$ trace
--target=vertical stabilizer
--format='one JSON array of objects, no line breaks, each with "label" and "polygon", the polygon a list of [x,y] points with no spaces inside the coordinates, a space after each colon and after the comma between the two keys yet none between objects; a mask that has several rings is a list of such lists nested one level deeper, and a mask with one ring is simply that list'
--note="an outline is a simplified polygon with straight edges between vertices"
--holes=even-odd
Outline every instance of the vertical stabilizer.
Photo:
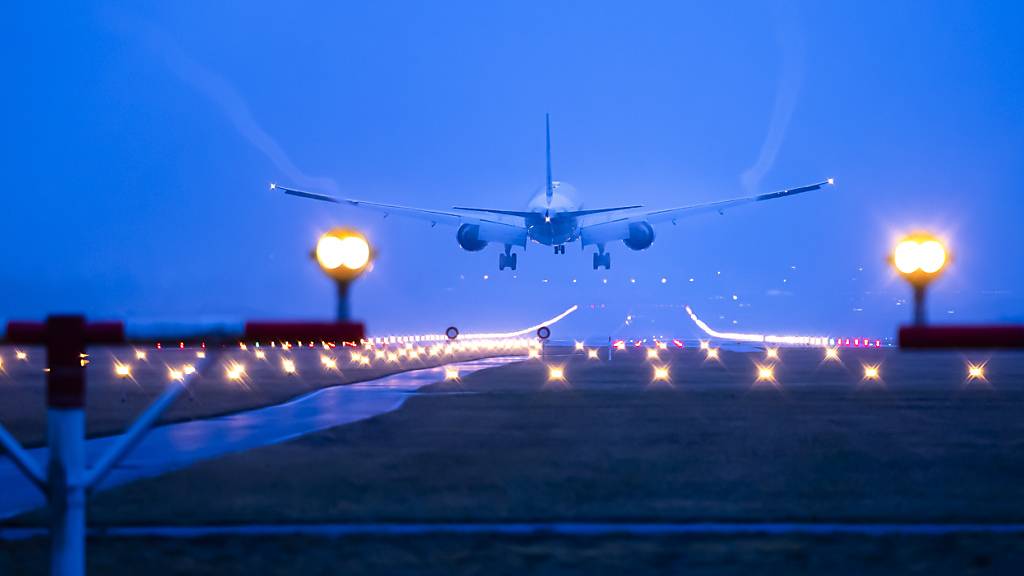
[{"label": "vertical stabilizer", "polygon": [[551,151],[550,128],[549,114],[545,114],[546,130],[546,198],[549,204],[550,203],[553,195],[553,186],[551,160]]}]

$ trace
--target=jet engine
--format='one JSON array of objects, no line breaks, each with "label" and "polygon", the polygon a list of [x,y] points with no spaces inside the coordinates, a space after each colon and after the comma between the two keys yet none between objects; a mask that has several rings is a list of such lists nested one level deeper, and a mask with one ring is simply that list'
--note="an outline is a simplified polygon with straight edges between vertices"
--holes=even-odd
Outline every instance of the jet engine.
[{"label": "jet engine", "polygon": [[458,244],[465,250],[473,252],[482,250],[487,246],[488,242],[480,239],[480,226],[476,224],[464,224],[459,227],[456,236]]},{"label": "jet engine", "polygon": [[638,222],[630,223],[628,228],[629,236],[622,241],[629,248],[636,251],[646,249],[652,245],[655,236],[653,228],[648,222]]}]

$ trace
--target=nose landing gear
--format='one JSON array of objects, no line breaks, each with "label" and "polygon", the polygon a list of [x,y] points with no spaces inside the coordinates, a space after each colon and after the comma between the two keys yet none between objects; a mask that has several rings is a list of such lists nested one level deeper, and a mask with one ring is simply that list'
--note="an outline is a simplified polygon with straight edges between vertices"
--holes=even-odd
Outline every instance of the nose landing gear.
[{"label": "nose landing gear", "polygon": [[557,254],[565,254],[565,246],[566,245],[563,244],[559,245],[555,245],[554,248],[554,253]]}]

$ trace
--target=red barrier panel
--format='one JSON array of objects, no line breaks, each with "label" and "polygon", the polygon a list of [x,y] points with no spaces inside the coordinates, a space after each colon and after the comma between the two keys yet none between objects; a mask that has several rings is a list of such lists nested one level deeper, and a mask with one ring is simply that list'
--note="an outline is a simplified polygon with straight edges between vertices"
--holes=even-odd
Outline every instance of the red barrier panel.
[{"label": "red barrier panel", "polygon": [[900,348],[925,349],[972,348],[1024,348],[1024,325],[946,325],[944,326],[902,326],[899,331],[899,344]]},{"label": "red barrier panel", "polygon": [[350,322],[246,322],[244,333],[244,341],[262,341],[266,342],[277,341],[304,340],[331,342],[353,341],[357,342],[366,336],[363,324]]}]

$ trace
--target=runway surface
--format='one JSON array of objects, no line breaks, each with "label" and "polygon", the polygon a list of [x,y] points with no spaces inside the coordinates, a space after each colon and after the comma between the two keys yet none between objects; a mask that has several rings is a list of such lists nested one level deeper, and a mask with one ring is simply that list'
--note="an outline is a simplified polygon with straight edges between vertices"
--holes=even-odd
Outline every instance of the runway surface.
[{"label": "runway surface", "polygon": [[[409,371],[370,381],[322,389],[282,404],[216,417],[157,427],[113,470],[99,489],[107,489],[136,479],[155,476],[215,457],[278,443],[306,434],[366,419],[398,409],[409,395],[421,387],[443,379],[443,367]],[[8,458],[1,457],[0,465],[0,520],[45,505],[44,496],[23,477]],[[455,364],[462,375],[516,361],[517,356],[476,360]],[[88,460],[94,461],[119,438],[111,436],[89,440],[87,444]],[[45,447],[29,451],[40,463],[45,463],[48,451]]]}]

